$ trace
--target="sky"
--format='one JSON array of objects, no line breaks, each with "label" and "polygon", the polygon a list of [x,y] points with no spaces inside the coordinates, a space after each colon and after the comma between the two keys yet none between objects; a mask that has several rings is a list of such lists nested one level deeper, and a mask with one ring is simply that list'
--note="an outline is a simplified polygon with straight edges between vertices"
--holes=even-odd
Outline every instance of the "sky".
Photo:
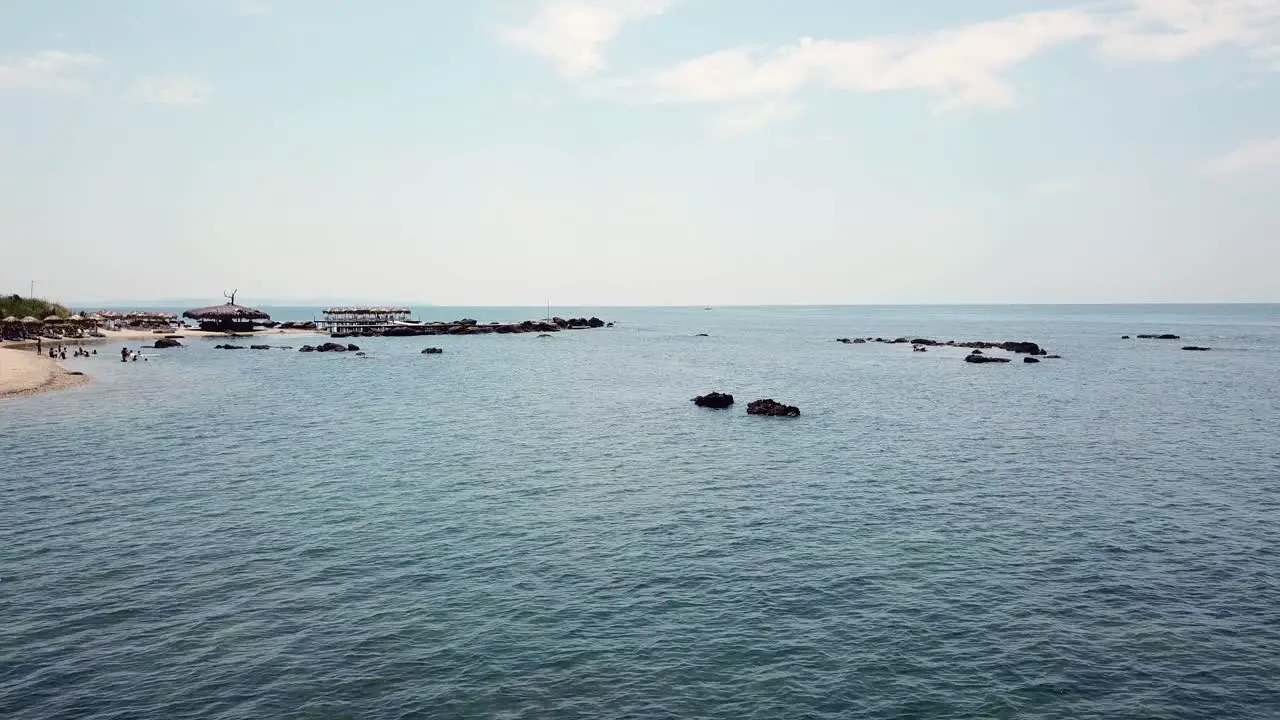
[{"label": "sky", "polygon": [[473,0],[457,2],[314,0],[0,1],[0,290],[80,302],[209,297],[237,287],[243,302],[337,298],[451,305],[648,305],[1280,301],[1280,0],[965,0]]}]

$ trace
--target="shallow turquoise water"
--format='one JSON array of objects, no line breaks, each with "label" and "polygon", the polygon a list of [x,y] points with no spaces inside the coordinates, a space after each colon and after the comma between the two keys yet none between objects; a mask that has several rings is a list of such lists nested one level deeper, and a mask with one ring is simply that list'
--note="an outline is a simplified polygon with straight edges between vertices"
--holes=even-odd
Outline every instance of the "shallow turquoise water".
[{"label": "shallow turquoise water", "polygon": [[[619,321],[618,328],[536,336],[356,339],[371,357],[213,350],[209,340],[124,365],[104,355],[67,364],[95,377],[87,388],[0,404],[0,718],[512,717],[665,718],[1280,717],[1280,395],[1280,306],[1101,307],[555,309]],[[915,354],[903,346],[841,346],[833,338],[856,335],[1035,341],[1066,357],[1036,365],[968,366],[957,349]],[[540,309],[423,308],[431,317],[503,320],[542,316]],[[747,418],[745,401],[767,396],[802,407],[800,419]],[[714,389],[736,394],[732,411],[697,410],[688,398]],[[1181,333],[1184,342],[1120,341],[1120,334]],[[276,319],[310,318],[312,308],[273,309]],[[1211,353],[1180,352],[1181,344],[1212,345]]]}]

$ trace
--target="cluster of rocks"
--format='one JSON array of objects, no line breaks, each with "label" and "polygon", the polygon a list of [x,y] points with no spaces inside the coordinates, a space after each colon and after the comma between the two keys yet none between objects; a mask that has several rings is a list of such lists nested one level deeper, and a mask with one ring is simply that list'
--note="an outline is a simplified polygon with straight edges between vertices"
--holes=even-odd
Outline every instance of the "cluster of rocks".
[{"label": "cluster of rocks", "polygon": [[609,327],[613,326],[612,322],[607,323],[597,317],[585,318],[564,318],[556,317],[549,320],[528,320],[518,323],[497,323],[481,324],[476,320],[468,318],[450,322],[438,322],[399,326],[350,334],[334,333],[333,338],[380,336],[395,337],[450,335],[516,334],[533,332],[548,333],[569,330]]},{"label": "cluster of rocks", "polygon": [[279,329],[286,330],[293,330],[312,331],[317,330],[317,324],[312,321],[303,321],[299,322],[291,321],[279,323],[275,326]]},{"label": "cluster of rocks", "polygon": [[161,339],[157,339],[153,345],[154,349],[162,349],[179,347],[183,347],[183,344],[175,338],[166,337]]},{"label": "cluster of rocks", "polygon": [[1032,364],[1040,362],[1040,358],[1049,359],[1060,359],[1061,355],[1052,355],[1036,343],[1028,341],[1006,341],[1002,342],[980,341],[958,341],[952,340],[942,341],[926,338],[913,338],[901,337],[893,339],[878,337],[853,338],[843,337],[837,338],[837,342],[848,344],[863,344],[869,342],[889,344],[910,344],[914,352],[927,352],[930,347],[946,347],[967,348],[973,351],[964,358],[966,362],[977,364],[992,363],[1007,363],[1012,361],[1008,358],[984,355],[983,350],[996,349],[1011,353],[1025,355],[1023,362]]},{"label": "cluster of rocks", "polygon": [[[801,414],[799,407],[782,404],[772,399],[760,399],[748,403],[747,414],[776,417],[797,417]],[[714,409],[726,409],[733,405],[735,401],[731,394],[716,392],[712,392],[705,395],[698,396],[692,399],[696,406]]]},{"label": "cluster of rocks", "polygon": [[421,351],[421,354],[443,354],[443,349],[436,347],[428,347]]},{"label": "cluster of rocks", "polygon": [[360,352],[359,346],[352,344],[343,345],[343,344],[331,342],[327,342],[317,346],[305,345],[300,348],[298,352]]}]

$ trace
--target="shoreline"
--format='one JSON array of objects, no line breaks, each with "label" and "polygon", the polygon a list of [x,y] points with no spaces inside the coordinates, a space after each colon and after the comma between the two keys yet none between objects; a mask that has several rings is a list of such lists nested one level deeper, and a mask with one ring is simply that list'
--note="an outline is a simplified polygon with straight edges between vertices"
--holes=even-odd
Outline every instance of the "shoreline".
[{"label": "shoreline", "polygon": [[[159,333],[148,330],[102,330],[103,337],[61,338],[41,338],[42,346],[49,347],[101,344],[120,341],[157,340],[172,334],[188,338],[208,337],[233,339],[237,337],[256,337],[270,335],[312,335],[321,334],[314,330],[270,329],[244,333],[231,334],[220,332],[213,332],[191,329],[174,329]],[[35,348],[37,342],[33,339],[13,341],[0,341],[0,348],[21,349],[26,350]]]},{"label": "shoreline", "polygon": [[3,346],[0,350],[0,401],[26,397],[47,392],[79,387],[89,383],[90,379],[86,374],[69,371],[47,356],[32,351]]}]

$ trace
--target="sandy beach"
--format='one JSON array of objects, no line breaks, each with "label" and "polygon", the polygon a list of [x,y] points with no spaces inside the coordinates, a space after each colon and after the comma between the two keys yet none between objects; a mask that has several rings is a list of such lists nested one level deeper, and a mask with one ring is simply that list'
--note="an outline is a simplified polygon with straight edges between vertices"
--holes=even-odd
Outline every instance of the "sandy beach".
[{"label": "sandy beach", "polygon": [[90,379],[82,374],[71,374],[55,361],[34,351],[9,348],[0,348],[0,400],[31,395],[49,391],[76,387],[87,383]]}]

